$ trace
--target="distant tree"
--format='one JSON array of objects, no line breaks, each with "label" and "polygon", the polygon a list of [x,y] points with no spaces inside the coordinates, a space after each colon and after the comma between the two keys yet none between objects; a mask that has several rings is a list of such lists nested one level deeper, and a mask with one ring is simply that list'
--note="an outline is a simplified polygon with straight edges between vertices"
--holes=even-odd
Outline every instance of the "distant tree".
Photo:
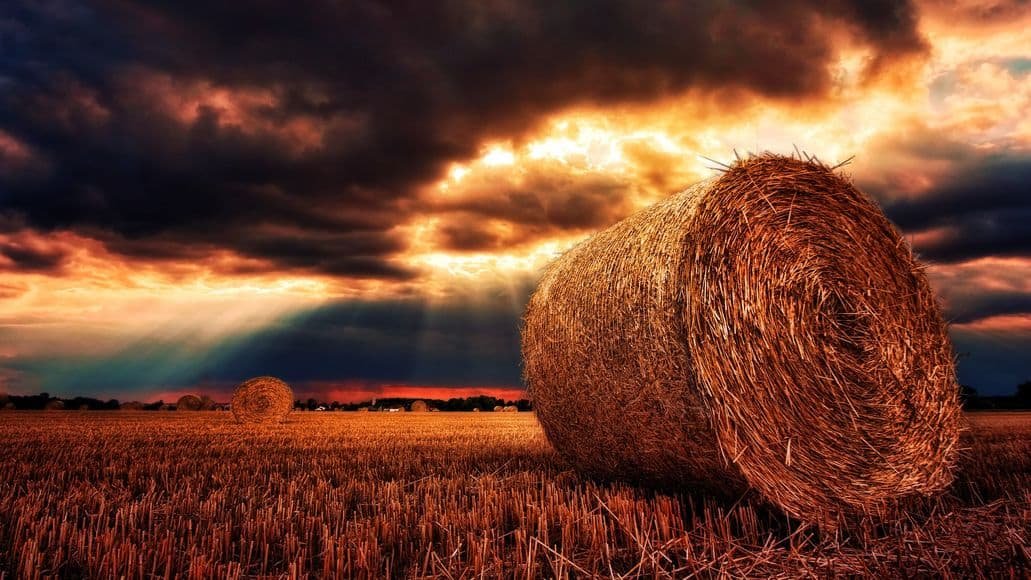
[{"label": "distant tree", "polygon": [[319,405],[319,402],[315,399],[313,398],[308,398],[306,406],[309,411],[316,409]]},{"label": "distant tree", "polygon": [[1015,397],[1017,402],[1023,405],[1031,405],[1031,381],[1026,381],[1017,386]]}]

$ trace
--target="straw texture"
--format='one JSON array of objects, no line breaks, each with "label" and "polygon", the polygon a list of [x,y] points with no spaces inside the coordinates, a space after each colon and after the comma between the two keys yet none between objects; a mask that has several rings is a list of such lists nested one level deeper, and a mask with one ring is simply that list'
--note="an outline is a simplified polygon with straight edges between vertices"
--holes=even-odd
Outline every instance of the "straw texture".
[{"label": "straw texture", "polygon": [[232,412],[237,421],[243,423],[272,423],[282,421],[292,411],[294,400],[292,389],[283,381],[275,377],[263,376],[250,379],[237,386],[234,390],[231,405]]},{"label": "straw texture", "polygon": [[528,305],[523,328],[524,372],[539,421],[557,450],[574,466],[598,476],[735,489],[751,486],[793,517],[831,525],[850,515],[879,513],[897,499],[936,492],[949,484],[956,455],[959,407],[952,352],[937,301],[909,247],[872,200],[819,162],[765,154],[740,161],[718,178],[698,184],[632,216],[577,246],[549,267]]}]

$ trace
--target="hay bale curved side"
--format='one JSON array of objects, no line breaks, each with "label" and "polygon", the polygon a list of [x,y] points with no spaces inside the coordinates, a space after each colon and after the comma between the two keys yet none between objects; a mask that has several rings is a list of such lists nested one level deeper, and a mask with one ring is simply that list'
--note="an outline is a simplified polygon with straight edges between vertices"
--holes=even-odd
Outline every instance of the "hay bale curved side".
[{"label": "hay bale curved side", "polygon": [[137,401],[128,401],[120,404],[119,409],[125,411],[140,411],[144,409],[144,403]]},{"label": "hay bale curved side", "polygon": [[216,403],[208,395],[204,395],[200,397],[200,406],[199,410],[206,411],[211,411],[216,409]]},{"label": "hay bale curved side", "polygon": [[558,451],[574,466],[603,477],[635,477],[664,482],[717,482],[722,488],[750,485],[792,515],[807,521],[832,522],[844,515],[876,512],[894,498],[937,492],[950,482],[958,435],[959,405],[951,349],[937,302],[909,247],[872,201],[822,164],[765,154],[739,162],[720,177],[696,185],[622,221],[574,248],[548,268],[527,309],[523,333],[524,370],[539,421]]},{"label": "hay bale curved side", "polygon": [[176,411],[200,411],[204,403],[201,398],[192,394],[187,394],[179,398],[176,404]]},{"label": "hay bale curved side", "polygon": [[232,413],[237,421],[243,423],[269,423],[280,422],[291,412],[294,402],[293,391],[286,382],[274,377],[264,376],[250,379],[237,386],[234,390],[231,405]]},{"label": "hay bale curved side", "polygon": [[412,402],[410,408],[410,412],[428,412],[429,408],[426,402],[421,400],[417,400]]}]

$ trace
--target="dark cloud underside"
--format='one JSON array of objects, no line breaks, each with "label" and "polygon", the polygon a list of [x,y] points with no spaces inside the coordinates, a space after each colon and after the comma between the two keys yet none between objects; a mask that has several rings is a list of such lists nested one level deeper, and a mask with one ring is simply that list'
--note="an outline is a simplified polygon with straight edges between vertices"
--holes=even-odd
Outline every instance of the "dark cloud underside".
[{"label": "dark cloud underside", "polygon": [[[828,67],[842,39],[872,48],[872,68],[923,51],[911,5],[903,2],[795,1],[773,4],[753,2],[389,2],[7,2],[0,13],[0,129],[32,154],[0,174],[0,213],[17,213],[36,229],[70,228],[101,239],[116,252],[154,257],[192,255],[225,249],[284,268],[360,277],[403,277],[412,275],[389,260],[406,243],[392,229],[411,215],[414,187],[439,177],[448,162],[472,157],[486,138],[520,136],[544,115],[572,105],[644,102],[684,91],[752,93],[770,98],[820,98],[832,84]],[[574,229],[604,221],[606,214],[588,199],[572,200],[575,223],[556,213],[547,227]],[[452,235],[446,244],[459,248],[492,244],[488,234]],[[221,90],[229,97],[204,100]]]}]

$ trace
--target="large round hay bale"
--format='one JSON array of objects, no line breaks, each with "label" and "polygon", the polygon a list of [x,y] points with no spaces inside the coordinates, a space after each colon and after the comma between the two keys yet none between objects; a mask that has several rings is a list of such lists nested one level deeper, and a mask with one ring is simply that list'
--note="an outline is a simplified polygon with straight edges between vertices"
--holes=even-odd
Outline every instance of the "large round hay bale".
[{"label": "large round hay bale", "polygon": [[119,404],[119,409],[125,411],[140,411],[144,409],[144,403],[137,401],[130,401]]},{"label": "large round hay bale", "polygon": [[548,268],[527,308],[523,333],[525,375],[538,419],[549,439],[568,462],[591,474],[671,483],[706,482],[723,487],[748,484],[790,514],[804,520],[831,524],[843,516],[877,512],[893,499],[936,492],[949,484],[956,453],[960,409],[951,348],[936,298],[909,247],[873,201],[823,164],[767,154],[738,162],[719,177],[698,184],[628,218],[575,247]]},{"label": "large round hay bale", "polygon": [[503,411],[504,407],[499,405],[493,408],[493,412],[499,412]]},{"label": "large round hay bale", "polygon": [[179,411],[200,411],[204,403],[201,398],[192,394],[187,394],[179,398],[176,404],[176,409]]},{"label": "large round hay bale", "polygon": [[426,402],[421,400],[416,400],[411,403],[410,410],[412,412],[428,412],[429,408]]},{"label": "large round hay bale", "polygon": [[512,405],[508,405],[508,406],[503,407],[503,412],[518,412],[519,410],[517,406]]},{"label": "large round hay bale", "polygon": [[232,413],[238,422],[245,423],[270,423],[282,421],[293,409],[294,399],[292,389],[283,381],[275,377],[263,376],[250,379],[237,386],[234,391],[231,404]]},{"label": "large round hay bale", "polygon": [[47,402],[44,407],[44,410],[52,411],[53,410],[65,410],[65,403],[60,400],[55,399]]},{"label": "large round hay bale", "polygon": [[475,407],[471,409],[471,412],[477,413],[481,412],[481,409],[479,407]]}]

